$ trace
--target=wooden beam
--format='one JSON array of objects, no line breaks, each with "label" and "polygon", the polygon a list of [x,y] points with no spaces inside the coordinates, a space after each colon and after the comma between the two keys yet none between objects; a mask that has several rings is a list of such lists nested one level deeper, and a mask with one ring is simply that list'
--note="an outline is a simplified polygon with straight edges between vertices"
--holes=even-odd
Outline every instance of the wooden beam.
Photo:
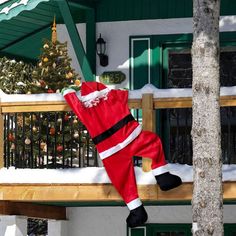
[{"label": "wooden beam", "polygon": [[[32,102],[28,101],[30,102],[4,102],[0,103],[2,109],[2,113],[24,112],[43,111],[67,111],[71,110],[65,101],[40,101]],[[192,99],[190,98],[157,98],[153,99],[153,105],[149,104],[154,109],[177,108],[190,108],[192,105]],[[146,104],[145,106],[146,101],[139,99],[129,99],[128,104],[130,109],[140,109],[142,108],[147,109]],[[227,106],[236,106],[236,96],[225,96],[221,97],[220,102],[222,107]],[[149,121],[149,116],[148,119]]]},{"label": "wooden beam", "polygon": [[53,104],[49,105],[30,105],[12,106],[2,107],[2,113],[9,113],[26,112],[39,112],[60,111],[71,111],[71,108],[68,106],[70,105],[62,104]]},{"label": "wooden beam", "polygon": [[[0,184],[0,200],[23,201],[45,201],[47,202],[60,201],[123,201],[115,189],[111,184]],[[192,195],[192,183],[185,183],[181,186],[173,190],[166,192],[161,191],[156,185],[138,185],[138,191],[141,199],[146,201],[165,200],[190,200]]]},{"label": "wooden beam", "polygon": [[[37,201],[46,202],[53,202],[64,201],[68,202],[99,201],[123,201],[115,189],[111,184],[0,184],[0,201],[16,201],[39,202]],[[168,200],[173,201],[191,200],[193,188],[192,183],[183,183],[180,187],[166,192],[160,190],[157,185],[138,185],[138,190],[140,198],[144,201],[164,201]],[[224,196],[224,200],[236,200],[236,182],[223,182]]]},{"label": "wooden beam", "polygon": [[[184,97],[180,98],[176,97],[171,97],[173,98],[155,98],[154,101],[154,109],[158,109],[175,108],[191,108],[192,106],[192,98],[190,97]],[[236,106],[236,96],[234,95],[230,96],[221,96],[220,99],[220,105],[221,107],[230,106]]]},{"label": "wooden beam", "polygon": [[[1,112],[4,113],[24,112],[28,112],[53,111],[70,111],[71,109],[68,104],[67,105],[65,101],[40,101],[32,102],[28,101],[30,102],[4,102],[0,103],[1,108]],[[129,103],[130,110],[131,109],[137,109],[141,108],[141,99],[130,99],[128,103]]]},{"label": "wooden beam", "polygon": [[85,80],[88,81],[93,81],[95,77],[92,71],[88,60],[86,56],[85,51],[83,46],[77,29],[70,10],[67,0],[57,0],[58,5],[59,7],[68,31],[74,50],[79,63]]},{"label": "wooden beam", "polygon": [[66,220],[66,208],[61,206],[56,206],[44,205],[32,203],[22,202],[2,201],[0,201],[0,214],[3,215],[21,215],[26,216],[32,218],[42,218],[49,219],[62,220]]}]

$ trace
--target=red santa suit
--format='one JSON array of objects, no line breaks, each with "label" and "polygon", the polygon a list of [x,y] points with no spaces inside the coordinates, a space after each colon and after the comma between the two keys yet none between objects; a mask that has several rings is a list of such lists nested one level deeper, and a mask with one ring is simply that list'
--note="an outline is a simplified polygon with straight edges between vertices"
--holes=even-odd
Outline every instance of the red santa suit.
[{"label": "red santa suit", "polygon": [[142,127],[133,117],[130,112],[128,105],[128,91],[124,90],[118,90],[110,89],[98,82],[83,82],[79,94],[74,90],[69,88],[63,91],[64,98],[81,121],[87,128],[102,160],[108,175],[112,183],[120,194],[130,210],[132,210],[142,205],[138,195],[136,182],[133,163],[133,156],[138,156],[147,157],[152,159],[152,171],[155,176],[168,172],[160,138],[155,133],[147,131],[142,131]]}]

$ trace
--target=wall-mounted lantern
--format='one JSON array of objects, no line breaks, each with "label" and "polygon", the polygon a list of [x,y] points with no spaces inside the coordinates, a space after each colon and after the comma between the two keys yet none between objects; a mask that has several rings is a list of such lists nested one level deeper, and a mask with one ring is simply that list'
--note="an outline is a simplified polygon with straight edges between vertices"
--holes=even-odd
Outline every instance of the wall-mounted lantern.
[{"label": "wall-mounted lantern", "polygon": [[104,67],[108,65],[108,57],[105,53],[106,49],[106,42],[104,40],[101,36],[101,33],[100,35],[96,42],[96,50],[97,54],[99,57],[100,61],[100,65]]}]

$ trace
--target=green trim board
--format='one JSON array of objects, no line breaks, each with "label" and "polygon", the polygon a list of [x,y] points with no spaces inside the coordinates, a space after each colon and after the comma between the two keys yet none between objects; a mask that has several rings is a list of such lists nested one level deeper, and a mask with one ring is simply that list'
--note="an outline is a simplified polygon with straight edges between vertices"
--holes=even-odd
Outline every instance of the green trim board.
[{"label": "green trim board", "polygon": [[[115,207],[126,206],[126,204],[122,201],[96,201],[83,201],[79,202],[36,202],[39,204],[53,205],[57,206],[74,207],[99,207],[103,206],[106,207],[110,207],[114,206]],[[143,201],[143,204],[146,206],[186,206],[191,205],[191,201],[175,201],[169,200],[171,201]],[[235,202],[231,202],[227,204],[236,204]]]},{"label": "green trim board", "polygon": [[150,38],[141,37],[139,38],[131,38],[130,41],[131,46],[130,65],[131,70],[130,71],[130,85],[131,89],[137,89],[141,88],[146,84],[151,82],[150,79],[150,63],[151,65],[150,56]]}]

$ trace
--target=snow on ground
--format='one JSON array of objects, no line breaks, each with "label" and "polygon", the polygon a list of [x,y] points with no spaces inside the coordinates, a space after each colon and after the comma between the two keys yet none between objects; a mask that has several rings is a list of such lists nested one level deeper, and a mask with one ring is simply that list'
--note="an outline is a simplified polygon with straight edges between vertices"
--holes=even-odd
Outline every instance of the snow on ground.
[{"label": "snow on ground", "polygon": [[[150,84],[146,84],[143,88],[137,90],[133,90],[129,91],[129,98],[134,99],[138,99],[142,97],[142,94],[152,93],[154,94],[154,98],[161,98],[192,97],[192,89],[190,88],[179,88],[163,89],[159,89],[154,86],[155,85]],[[50,94],[46,93],[36,94],[7,94],[0,90],[0,101],[3,102],[25,102],[29,101],[33,102],[48,101],[64,101],[64,100],[63,96],[59,93],[54,93]],[[236,95],[236,86],[232,86],[234,87],[221,87],[221,96],[234,95]]]},{"label": "snow on ground", "polygon": [[[110,183],[109,179],[104,168],[102,167],[72,168],[74,169],[15,169],[14,167],[8,168],[10,169],[4,168],[0,169],[0,183],[76,183],[80,184],[103,183]],[[183,182],[193,182],[193,173],[192,166],[187,165],[175,164],[168,164],[171,173],[179,175],[182,178]],[[140,167],[135,167],[136,178],[139,185],[155,184],[156,182],[151,172],[143,172]],[[223,165],[223,181],[236,181],[236,165]]]}]

